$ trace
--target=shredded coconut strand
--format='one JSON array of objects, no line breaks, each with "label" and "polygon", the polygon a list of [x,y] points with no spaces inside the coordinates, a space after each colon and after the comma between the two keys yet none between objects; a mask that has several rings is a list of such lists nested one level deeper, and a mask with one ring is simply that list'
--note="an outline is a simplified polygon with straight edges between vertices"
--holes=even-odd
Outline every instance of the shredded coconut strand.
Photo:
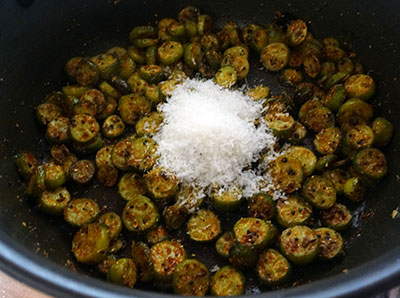
[{"label": "shredded coconut strand", "polygon": [[[244,169],[260,158],[260,151],[266,148],[272,148],[276,141],[269,128],[262,122],[256,127],[253,122],[260,117],[263,109],[262,104],[253,100],[241,92],[222,88],[210,80],[206,81],[187,79],[173,91],[167,102],[159,106],[159,111],[164,113],[164,121],[159,130],[154,136],[154,140],[158,143],[158,151],[161,155],[157,165],[173,172],[182,183],[187,184],[195,183],[205,188],[213,183],[224,186],[234,183],[242,187],[244,196],[248,197],[259,191],[261,184],[263,189],[270,188],[271,178],[256,171]],[[271,149],[271,153],[267,158],[266,163],[277,157],[275,152]]]}]

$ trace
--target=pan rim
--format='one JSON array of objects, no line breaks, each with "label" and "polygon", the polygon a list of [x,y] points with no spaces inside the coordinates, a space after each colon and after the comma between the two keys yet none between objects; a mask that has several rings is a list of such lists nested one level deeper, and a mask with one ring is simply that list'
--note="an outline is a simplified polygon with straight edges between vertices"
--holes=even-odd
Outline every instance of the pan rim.
[{"label": "pan rim", "polygon": [[[27,249],[0,230],[0,269],[18,280],[50,295],[57,297],[93,297],[106,298],[111,297],[115,298],[134,297],[152,298],[156,297],[165,298],[171,298],[175,295],[126,288],[114,285],[67,269]],[[350,270],[345,273],[339,274],[293,288],[288,288],[251,295],[253,297],[310,297],[368,297],[386,290],[395,285],[400,275],[400,247],[396,247],[385,254]]]}]

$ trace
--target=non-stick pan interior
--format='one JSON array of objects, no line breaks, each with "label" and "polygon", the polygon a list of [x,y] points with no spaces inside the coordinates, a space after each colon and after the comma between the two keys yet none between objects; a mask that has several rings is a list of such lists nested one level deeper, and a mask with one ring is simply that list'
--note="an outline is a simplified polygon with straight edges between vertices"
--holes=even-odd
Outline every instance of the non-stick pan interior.
[{"label": "non-stick pan interior", "polygon": [[[385,1],[385,5],[372,1],[255,1],[194,0],[190,1],[115,1],[107,0],[85,1],[10,1],[0,2],[0,98],[1,102],[0,119],[1,141],[0,148],[0,188],[1,192],[0,239],[11,249],[21,246],[28,251],[33,251],[42,257],[33,257],[31,261],[48,266],[43,257],[62,266],[88,274],[90,270],[75,263],[70,252],[73,231],[60,219],[48,217],[36,210],[33,203],[22,196],[23,188],[15,169],[13,158],[16,153],[25,149],[33,150],[37,155],[46,158],[47,145],[42,141],[43,131],[35,122],[33,109],[49,91],[58,90],[66,82],[63,67],[68,58],[79,55],[93,55],[102,52],[115,45],[128,45],[128,34],[133,25],[151,23],[164,17],[174,17],[186,4],[194,4],[220,24],[225,20],[234,20],[241,24],[256,23],[265,24],[273,19],[276,11],[289,12],[298,17],[309,21],[309,26],[316,37],[334,36],[348,43],[377,82],[378,90],[374,102],[376,115],[383,115],[392,121],[397,129],[396,119],[400,112],[399,91],[400,56],[397,52],[400,42],[400,1]],[[344,234],[346,240],[345,257],[334,263],[313,265],[303,268],[295,268],[297,273],[293,282],[305,283],[346,273],[350,278],[356,267],[391,252],[400,245],[400,219],[392,219],[392,211],[398,207],[400,160],[396,151],[400,136],[395,132],[394,138],[385,150],[389,163],[389,174],[373,189],[369,192],[367,200],[356,210],[354,227]],[[76,195],[86,195],[95,197],[100,203],[112,200],[112,206],[117,210],[123,206],[113,190],[95,190],[89,193],[76,189]],[[223,264],[222,260],[209,258],[208,250],[213,247],[188,244],[188,251],[211,267],[216,263]],[[266,82],[277,93],[278,84],[275,77],[263,71],[257,71],[249,80],[250,85],[259,80]],[[250,279],[248,292],[258,293],[260,289]],[[20,260],[12,259],[11,265]]]}]

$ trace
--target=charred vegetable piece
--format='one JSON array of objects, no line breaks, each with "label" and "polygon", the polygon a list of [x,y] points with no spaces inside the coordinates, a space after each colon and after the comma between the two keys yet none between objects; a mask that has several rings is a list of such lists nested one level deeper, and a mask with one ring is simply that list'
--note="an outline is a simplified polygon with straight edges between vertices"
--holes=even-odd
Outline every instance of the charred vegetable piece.
[{"label": "charred vegetable piece", "polygon": [[113,98],[109,96],[107,96],[106,101],[106,106],[103,112],[99,114],[95,117],[98,117],[96,118],[102,120],[113,114],[116,110],[118,105],[116,100]]},{"label": "charred vegetable piece", "polygon": [[39,198],[42,193],[42,192],[46,190],[46,183],[45,185],[46,177],[46,173],[45,169],[43,165],[40,165],[35,168],[33,172],[28,178],[26,182],[26,186],[25,193],[29,196],[36,197],[34,198]]},{"label": "charred vegetable piece", "polygon": [[255,195],[249,200],[248,207],[248,214],[250,217],[259,218],[263,220],[269,220],[273,218],[275,214],[275,203],[269,195],[260,193]]},{"label": "charred vegetable piece", "polygon": [[285,255],[289,260],[295,264],[304,265],[310,263],[318,256],[320,244],[320,241],[317,235],[313,230],[306,226],[299,225],[287,229],[282,232],[279,243],[279,247],[283,255]]},{"label": "charred vegetable piece", "polygon": [[53,190],[45,190],[41,195],[39,199],[39,208],[43,211],[49,214],[56,215],[62,215],[64,210],[68,204],[71,198],[70,194],[65,187],[60,187],[62,188],[57,188]]},{"label": "charred vegetable piece", "polygon": [[200,187],[193,185],[186,185],[180,184],[179,188],[176,194],[175,195],[175,204],[184,206],[185,208],[188,212],[192,212],[198,208],[199,207],[200,207],[204,200],[205,195],[203,189]]},{"label": "charred vegetable piece", "polygon": [[363,180],[359,177],[352,177],[347,180],[344,185],[343,190],[345,196],[352,201],[357,202],[361,202],[364,198],[365,192],[366,192]]},{"label": "charred vegetable piece", "polygon": [[178,42],[174,41],[170,41],[168,42],[164,42],[158,49],[158,58],[161,64],[164,65],[170,65],[175,63],[179,61],[179,59],[183,56],[183,52],[184,52],[182,44]]},{"label": "charred vegetable piece", "polygon": [[347,131],[344,137],[343,141],[345,145],[350,147],[351,149],[356,150],[358,151],[362,149],[371,147],[373,145],[374,139],[374,135],[373,131],[369,126],[365,125],[358,125],[353,128]]},{"label": "charred vegetable piece", "polygon": [[103,164],[105,165],[101,165],[97,168],[96,175],[99,181],[107,187],[111,187],[117,184],[118,180],[118,170],[113,165],[109,164]]},{"label": "charred vegetable piece", "polygon": [[95,118],[89,115],[83,114],[78,114],[73,117],[70,122],[70,133],[73,140],[78,143],[85,144],[92,142],[97,136],[99,132],[100,128],[98,123]]},{"label": "charred vegetable piece", "polygon": [[186,221],[188,213],[188,212],[184,206],[179,205],[175,204],[176,205],[171,205],[164,209],[163,216],[165,224],[171,229],[175,229],[175,230],[183,226]]},{"label": "charred vegetable piece", "polygon": [[139,72],[138,72],[140,77],[146,81],[151,84],[155,84],[160,82],[163,78],[163,68],[157,65],[145,65],[140,67]]},{"label": "charred vegetable piece", "polygon": [[177,178],[173,174],[163,171],[162,168],[154,168],[150,171],[144,175],[145,181],[149,195],[156,201],[166,201],[172,197],[177,191],[179,182]]},{"label": "charred vegetable piece", "polygon": [[91,86],[95,85],[98,81],[100,77],[101,72],[100,71],[96,64],[90,60],[86,58],[83,58],[79,63],[76,69],[75,76],[76,80],[80,86]]},{"label": "charred vegetable piece", "polygon": [[108,227],[108,231],[110,236],[110,239],[113,240],[117,238],[120,233],[122,229],[122,222],[120,216],[113,212],[107,212],[100,216],[98,220],[99,223],[103,224]]},{"label": "charred vegetable piece", "polygon": [[[105,81],[104,81],[99,84],[99,89],[106,95],[112,98],[119,98],[121,95],[118,90],[113,87],[112,85]],[[107,98],[106,101],[108,100]]]},{"label": "charred vegetable piece", "polygon": [[302,125],[299,121],[295,121],[287,137],[287,139],[290,143],[294,144],[298,144],[302,143],[306,136],[307,132],[307,131],[303,124]]},{"label": "charred vegetable piece", "polygon": [[245,245],[252,246],[256,248],[261,248],[265,247],[268,242],[270,238],[268,226],[266,225],[265,221],[261,220],[262,219],[247,217],[249,218],[242,218],[236,222],[233,228],[234,233],[236,241],[240,244]]},{"label": "charred vegetable piece", "polygon": [[43,103],[36,107],[36,117],[39,123],[46,126],[49,123],[53,120],[57,118],[61,117],[62,112],[60,107],[54,104],[50,103]]},{"label": "charred vegetable piece", "polygon": [[259,255],[259,251],[253,246],[246,245],[235,242],[234,244],[229,251],[229,262],[234,266],[245,270],[246,269],[252,268],[256,265]]},{"label": "charred vegetable piece", "polygon": [[132,168],[131,164],[130,166],[130,161],[131,157],[134,153],[133,142],[131,139],[122,139],[122,140],[115,144],[115,145],[112,149],[111,157],[112,163],[115,167],[119,169],[119,170],[126,171]]},{"label": "charred vegetable piece", "polygon": [[16,156],[15,163],[17,167],[19,173],[22,177],[26,179],[27,178],[33,174],[38,166],[39,166],[39,162],[33,154],[28,152],[22,152]]},{"label": "charred vegetable piece", "polygon": [[197,27],[198,35],[202,35],[210,32],[212,27],[212,20],[210,16],[205,14],[202,14],[198,16],[197,23]]},{"label": "charred vegetable piece", "polygon": [[248,74],[250,69],[249,61],[245,58],[240,56],[229,56],[229,55],[224,57],[221,63],[221,67],[230,66],[232,66],[236,71],[238,80],[244,79]]},{"label": "charred vegetable piece", "polygon": [[147,230],[155,226],[159,219],[159,214],[155,206],[150,199],[144,196],[140,196],[138,195],[127,202],[124,208],[122,215],[122,220],[126,229],[132,232],[142,232]]},{"label": "charred vegetable piece", "polygon": [[160,85],[149,85],[146,87],[145,94],[146,98],[153,104],[158,104],[163,101],[164,101],[165,97],[163,93],[162,94]]},{"label": "charred vegetable piece", "polygon": [[[313,109],[315,109],[319,107],[322,107],[322,103],[317,99],[316,98],[312,98],[312,99],[306,101],[301,107],[298,114],[298,119],[304,124],[306,123],[310,113]],[[306,95],[302,92],[305,92],[304,90],[299,90],[298,92],[303,94],[300,96],[308,97],[308,95]],[[309,89],[306,87],[304,87],[304,89]],[[310,92],[312,92],[310,90],[306,92]]]},{"label": "charred vegetable piece", "polygon": [[126,80],[133,74],[136,69],[136,63],[132,58],[127,55],[122,58],[120,58],[121,62],[121,70],[119,74],[119,75],[122,79]]},{"label": "charred vegetable piece", "polygon": [[97,167],[99,167],[102,165],[113,165],[112,158],[112,153],[114,145],[106,145],[101,148],[101,149],[97,151],[95,161]]},{"label": "charred vegetable piece", "polygon": [[315,207],[319,209],[327,209],[333,206],[336,200],[336,191],[331,181],[327,179],[320,176],[312,176],[305,181],[302,189],[302,193],[305,198]]},{"label": "charred vegetable piece", "polygon": [[205,265],[194,259],[187,259],[180,263],[176,268],[173,275],[173,289],[175,294],[187,296],[204,296],[207,292],[209,287],[210,279],[208,270]]},{"label": "charred vegetable piece", "polygon": [[215,296],[237,296],[243,294],[245,291],[245,278],[243,273],[233,267],[229,266],[226,266],[219,269],[211,279],[211,294]]},{"label": "charred vegetable piece", "polygon": [[157,54],[158,47],[156,46],[151,46],[147,48],[145,54],[146,60],[146,64],[149,65],[154,65],[158,63],[158,59]]},{"label": "charred vegetable piece", "polygon": [[233,232],[226,232],[220,236],[216,242],[215,245],[216,250],[219,255],[225,258],[228,258],[229,256],[229,252],[231,248],[234,244],[235,242],[235,238]]},{"label": "charred vegetable piece", "polygon": [[372,148],[368,148],[360,151],[353,160],[353,164],[357,171],[364,175],[368,178],[375,180],[380,179],[387,173],[387,164],[385,155],[378,149]]},{"label": "charred vegetable piece", "polygon": [[140,64],[144,64],[146,63],[146,59],[144,54],[141,49],[135,48],[137,47],[131,46],[133,47],[129,47],[127,52],[130,58],[136,63]]},{"label": "charred vegetable piece", "polygon": [[303,58],[303,66],[305,71],[308,76],[312,78],[316,78],[319,74],[320,72],[321,66],[319,58],[315,55],[307,55],[307,56]]},{"label": "charred vegetable piece", "polygon": [[346,98],[346,93],[345,86],[342,84],[338,84],[333,86],[332,86],[323,100],[323,104],[327,107],[333,112],[337,112],[342,104],[343,104]]},{"label": "charred vegetable piece", "polygon": [[297,225],[307,225],[309,222],[312,215],[312,207],[302,198],[298,196],[290,195],[286,199],[282,199],[278,200],[276,208],[277,210],[276,214],[276,218],[279,224],[285,227],[291,227]]},{"label": "charred vegetable piece", "polygon": [[343,240],[341,234],[329,228],[319,228],[315,230],[315,232],[320,240],[320,245],[319,258],[326,260],[330,260],[338,256],[342,253],[343,244]]},{"label": "charred vegetable piece", "polygon": [[267,26],[268,35],[268,39],[270,43],[275,43],[280,42],[278,43],[283,43],[287,42],[286,39],[286,37],[282,30],[283,29],[279,26],[274,22]]},{"label": "charred vegetable piece", "polygon": [[70,175],[73,181],[80,184],[85,184],[87,183],[94,177],[96,169],[95,166],[93,162],[89,160],[79,160],[72,164],[70,168]]},{"label": "charred vegetable piece", "polygon": [[[119,76],[113,76],[110,81],[110,84],[118,91],[123,95],[125,95],[131,93],[132,91],[130,84],[125,80]],[[128,78],[129,80],[129,77]]]},{"label": "charred vegetable piece", "polygon": [[135,125],[141,116],[150,112],[151,108],[150,104],[144,96],[140,96],[136,94],[126,95],[121,97],[118,104],[118,110],[123,121],[128,124]]},{"label": "charred vegetable piece", "polygon": [[120,136],[124,133],[125,127],[125,125],[123,121],[119,116],[115,115],[110,115],[112,116],[107,117],[104,122],[102,126],[102,131],[105,137],[110,138],[115,138]]},{"label": "charred vegetable piece", "polygon": [[236,185],[231,185],[224,188],[217,186],[212,188],[211,195],[210,195],[212,203],[214,208],[220,211],[231,211],[236,210],[240,206],[243,201],[242,189]]},{"label": "charred vegetable piece", "polygon": [[363,74],[357,74],[350,76],[345,82],[345,87],[347,95],[350,98],[357,98],[361,99],[365,101],[369,100],[374,94],[375,92],[375,84],[373,80],[370,76]]},{"label": "charred vegetable piece", "polygon": [[335,203],[331,208],[327,209],[321,211],[321,217],[322,223],[328,227],[337,231],[343,231],[347,229],[350,225],[352,219],[352,215],[351,213],[346,206],[338,203]]},{"label": "charred vegetable piece", "polygon": [[109,269],[117,260],[117,256],[116,256],[112,254],[108,254],[105,258],[105,259],[100,262],[97,266],[98,271],[102,274],[106,276]]},{"label": "charred vegetable piece", "polygon": [[70,79],[75,80],[76,74],[77,69],[80,62],[83,58],[84,57],[74,57],[70,59],[69,59],[66,64],[65,67],[65,72],[69,77]]},{"label": "charred vegetable piece", "polygon": [[129,172],[131,173],[125,173],[121,178],[118,184],[118,191],[121,196],[126,200],[128,201],[136,197],[136,196],[145,195],[147,191],[147,190],[144,179],[137,174],[135,173]]},{"label": "charred vegetable piece", "polygon": [[110,54],[100,54],[90,59],[97,67],[99,69],[101,78],[104,80],[110,80],[113,76],[118,74],[120,71],[121,67],[119,59],[115,56]]},{"label": "charred vegetable piece", "polygon": [[132,41],[138,38],[152,37],[156,37],[157,35],[157,31],[155,27],[147,25],[143,26],[135,26],[131,31],[129,35],[129,39]]},{"label": "charred vegetable piece", "polygon": [[65,157],[66,158],[62,161],[61,165],[63,168],[64,173],[67,181],[68,181],[71,179],[70,174],[70,169],[71,165],[77,161],[78,160],[76,156],[73,154],[69,154],[69,155]]},{"label": "charred vegetable piece", "polygon": [[186,45],[183,58],[185,63],[189,68],[194,69],[199,69],[202,62],[203,53],[202,48],[200,42],[196,42],[194,41]]},{"label": "charred vegetable piece", "polygon": [[107,227],[101,224],[97,223],[93,223],[88,225],[84,225],[75,235],[72,242],[72,251],[77,261],[86,264],[96,264],[101,262],[106,256],[107,251],[109,247],[110,241],[109,235]]},{"label": "charred vegetable piece", "polygon": [[299,189],[303,180],[303,169],[301,163],[291,157],[283,155],[280,156],[274,161],[271,164],[272,167],[270,171],[270,175],[272,176],[274,183],[279,189],[287,193],[291,193]]},{"label": "charred vegetable piece", "polygon": [[43,165],[43,166],[45,170],[45,182],[46,188],[52,189],[60,187],[65,183],[66,179],[63,167],[54,163],[55,162],[50,162]]},{"label": "charred vegetable piece", "polygon": [[67,85],[69,86],[64,86],[62,89],[63,94],[67,97],[67,100],[69,98],[73,104],[74,105],[78,103],[79,102],[79,98],[89,89],[88,87],[77,85]]},{"label": "charred vegetable piece", "polygon": [[303,168],[303,173],[304,177],[311,175],[314,172],[317,160],[317,159],[314,153],[310,150],[304,147],[300,146],[292,146],[286,151],[285,155],[300,162]]},{"label": "charred vegetable piece", "polygon": [[257,86],[246,91],[246,95],[253,99],[257,101],[260,100],[267,98],[270,92],[270,88],[266,86],[260,86]]},{"label": "charred vegetable piece", "polygon": [[288,27],[286,31],[286,36],[288,41],[291,46],[299,46],[305,39],[307,35],[307,27],[306,23],[302,20],[298,19],[291,22]]},{"label": "charred vegetable piece", "polygon": [[112,240],[110,243],[109,249],[109,253],[114,254],[112,253],[116,253],[122,250],[125,246],[125,241],[123,239],[119,238]]},{"label": "charred vegetable piece", "polygon": [[390,140],[392,136],[393,132],[393,126],[391,122],[386,119],[382,117],[377,117],[372,123],[371,127],[374,133],[374,145],[378,146],[379,147],[384,147]]},{"label": "charred vegetable piece", "polygon": [[340,107],[336,118],[339,123],[343,125],[345,123],[357,121],[361,120],[364,121],[368,121],[372,118],[373,114],[373,109],[371,105],[357,98],[352,98],[348,100]]},{"label": "charred vegetable piece", "polygon": [[261,283],[268,286],[273,287],[283,284],[287,281],[291,274],[291,266],[287,259],[276,250],[274,249],[269,249],[262,252],[259,258],[256,269],[257,276]]},{"label": "charred vegetable piece", "polygon": [[146,135],[150,135],[156,133],[158,130],[164,119],[162,113],[158,112],[152,112],[149,116],[145,116],[140,119],[136,124],[135,129],[136,127],[136,132],[139,137]]},{"label": "charred vegetable piece", "polygon": [[183,21],[190,20],[196,22],[200,13],[200,9],[192,5],[188,5],[180,11],[178,15],[178,20],[181,22],[185,22]]},{"label": "charred vegetable piece", "polygon": [[287,68],[283,70],[282,73],[279,78],[280,83],[284,86],[293,86],[302,82],[303,80],[303,76],[301,72],[292,68]]},{"label": "charred vegetable piece", "polygon": [[270,71],[278,71],[284,68],[287,64],[289,60],[289,55],[290,55],[288,47],[285,44],[281,43],[272,43],[263,48],[261,54],[261,61],[266,69]]},{"label": "charred vegetable piece", "polygon": [[107,275],[107,280],[113,283],[129,287],[133,287],[135,285],[137,278],[137,270],[135,262],[129,258],[121,258],[116,261],[109,269]]},{"label": "charred vegetable piece", "polygon": [[154,276],[153,264],[152,263],[150,255],[150,250],[146,243],[140,242],[134,242],[132,243],[131,252],[131,256],[136,265],[137,269],[137,277],[139,281],[146,282],[152,280]]},{"label": "charred vegetable piece", "polygon": [[91,116],[94,117],[96,116],[96,108],[95,104],[89,101],[85,100],[80,100],[74,107],[74,114],[86,114]]},{"label": "charred vegetable piece", "polygon": [[348,171],[338,168],[330,170],[328,170],[324,171],[321,175],[322,177],[327,179],[331,181],[335,189],[337,194],[343,194],[344,186],[346,182],[350,177],[350,173]]},{"label": "charred vegetable piece", "polygon": [[335,118],[331,110],[325,107],[317,107],[311,110],[310,110],[306,117],[304,122],[305,126],[317,133],[324,129],[331,127],[333,127],[335,122]]},{"label": "charred vegetable piece", "polygon": [[156,244],[152,246],[150,252],[151,260],[154,266],[155,276],[158,280],[167,282],[172,281],[174,272],[179,264],[184,261],[186,257],[186,253],[184,248],[179,242],[166,240]]},{"label": "charred vegetable piece", "polygon": [[329,127],[327,128],[322,130],[316,135],[313,143],[315,148],[318,153],[325,155],[335,153],[338,149],[339,146],[341,142],[341,137],[342,137],[340,129],[335,127]]},{"label": "charred vegetable piece", "polygon": [[100,213],[100,209],[98,205],[94,200],[86,198],[82,198],[78,199],[75,199],[69,202],[68,206],[64,210],[64,219],[71,225],[79,227],[94,221]]},{"label": "charred vegetable piece", "polygon": [[326,45],[323,49],[323,53],[325,57],[329,60],[335,61],[339,61],[341,59],[346,56],[346,54],[339,46],[335,45]]},{"label": "charred vegetable piece", "polygon": [[149,245],[153,245],[159,242],[170,239],[170,236],[164,226],[160,225],[151,229],[146,232],[145,237],[146,240]]},{"label": "charred vegetable piece", "polygon": [[45,135],[47,140],[52,143],[66,143],[70,140],[69,125],[69,118],[65,117],[57,117],[48,123],[46,131],[46,135]]},{"label": "charred vegetable piece", "polygon": [[192,215],[187,224],[187,229],[189,237],[193,240],[197,242],[206,242],[214,240],[217,237],[221,230],[220,223],[218,217],[210,210],[203,209]]},{"label": "charred vegetable piece", "polygon": [[218,71],[215,76],[215,80],[217,84],[221,86],[226,88],[230,88],[234,85],[236,84],[238,77],[237,78],[237,73],[234,67],[228,65],[228,66],[221,67]]},{"label": "charred vegetable piece", "polygon": [[288,137],[293,127],[294,123],[295,122],[293,117],[286,113],[281,113],[271,114],[273,113],[265,115],[265,119],[267,122],[268,127],[272,130],[273,134],[278,137]]},{"label": "charred vegetable piece", "polygon": [[71,98],[66,96],[63,92],[57,91],[55,92],[50,92],[50,93],[46,95],[44,102],[54,104],[58,106],[62,109],[62,114],[67,117],[71,117],[73,115],[74,105],[75,104],[74,99]]},{"label": "charred vegetable piece", "polygon": [[132,41],[133,45],[138,48],[143,49],[153,46],[157,45],[159,40],[155,38],[137,38]]}]

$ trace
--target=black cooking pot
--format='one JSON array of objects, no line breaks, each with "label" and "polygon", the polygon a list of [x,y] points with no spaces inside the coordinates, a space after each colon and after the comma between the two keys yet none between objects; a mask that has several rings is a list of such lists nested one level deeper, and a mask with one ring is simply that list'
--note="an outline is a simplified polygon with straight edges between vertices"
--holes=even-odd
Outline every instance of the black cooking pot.
[{"label": "black cooking pot", "polygon": [[[231,18],[241,24],[254,23],[264,24],[272,19],[276,10],[287,11],[294,15],[310,21],[309,27],[317,37],[334,36],[348,42],[348,46],[352,47],[378,84],[378,90],[374,102],[376,114],[386,116],[398,127],[396,120],[400,112],[400,76],[400,55],[397,51],[400,45],[400,1],[347,0],[323,1],[314,0],[272,1],[235,0],[149,1],[107,0],[85,1],[75,0],[61,1],[5,0],[0,2],[0,98],[2,107],[0,113],[1,146],[0,183],[1,198],[0,213],[0,247],[1,269],[18,279],[53,295],[61,297],[81,296],[86,297],[164,297],[165,295],[144,290],[122,288],[88,276],[90,270],[75,263],[70,253],[72,230],[64,224],[62,219],[49,218],[38,212],[30,202],[20,196],[23,190],[15,169],[13,157],[18,152],[25,149],[31,149],[39,156],[47,147],[41,140],[43,133],[34,120],[33,107],[41,101],[46,93],[60,88],[65,80],[63,72],[64,63],[72,56],[100,53],[112,46],[127,44],[128,31],[136,24],[151,23],[164,17],[175,16],[180,9],[188,4],[195,4],[219,23]],[[400,190],[397,175],[400,171],[400,157],[397,151],[400,135],[396,134],[385,150],[389,163],[389,174],[369,193],[366,201],[356,210],[354,226],[346,235],[346,256],[335,263],[311,265],[305,268],[298,268],[296,278],[302,285],[277,291],[263,293],[263,297],[364,297],[388,288],[399,282],[400,272],[400,219],[392,219],[391,213],[400,203],[398,196]],[[256,72],[257,77],[277,89],[276,79],[264,72]],[[205,249],[198,257],[205,262],[209,262]],[[258,292],[258,288],[249,283],[248,292]],[[111,194],[104,192],[98,194],[100,200]],[[86,274],[77,273],[64,267],[70,267]]]}]

